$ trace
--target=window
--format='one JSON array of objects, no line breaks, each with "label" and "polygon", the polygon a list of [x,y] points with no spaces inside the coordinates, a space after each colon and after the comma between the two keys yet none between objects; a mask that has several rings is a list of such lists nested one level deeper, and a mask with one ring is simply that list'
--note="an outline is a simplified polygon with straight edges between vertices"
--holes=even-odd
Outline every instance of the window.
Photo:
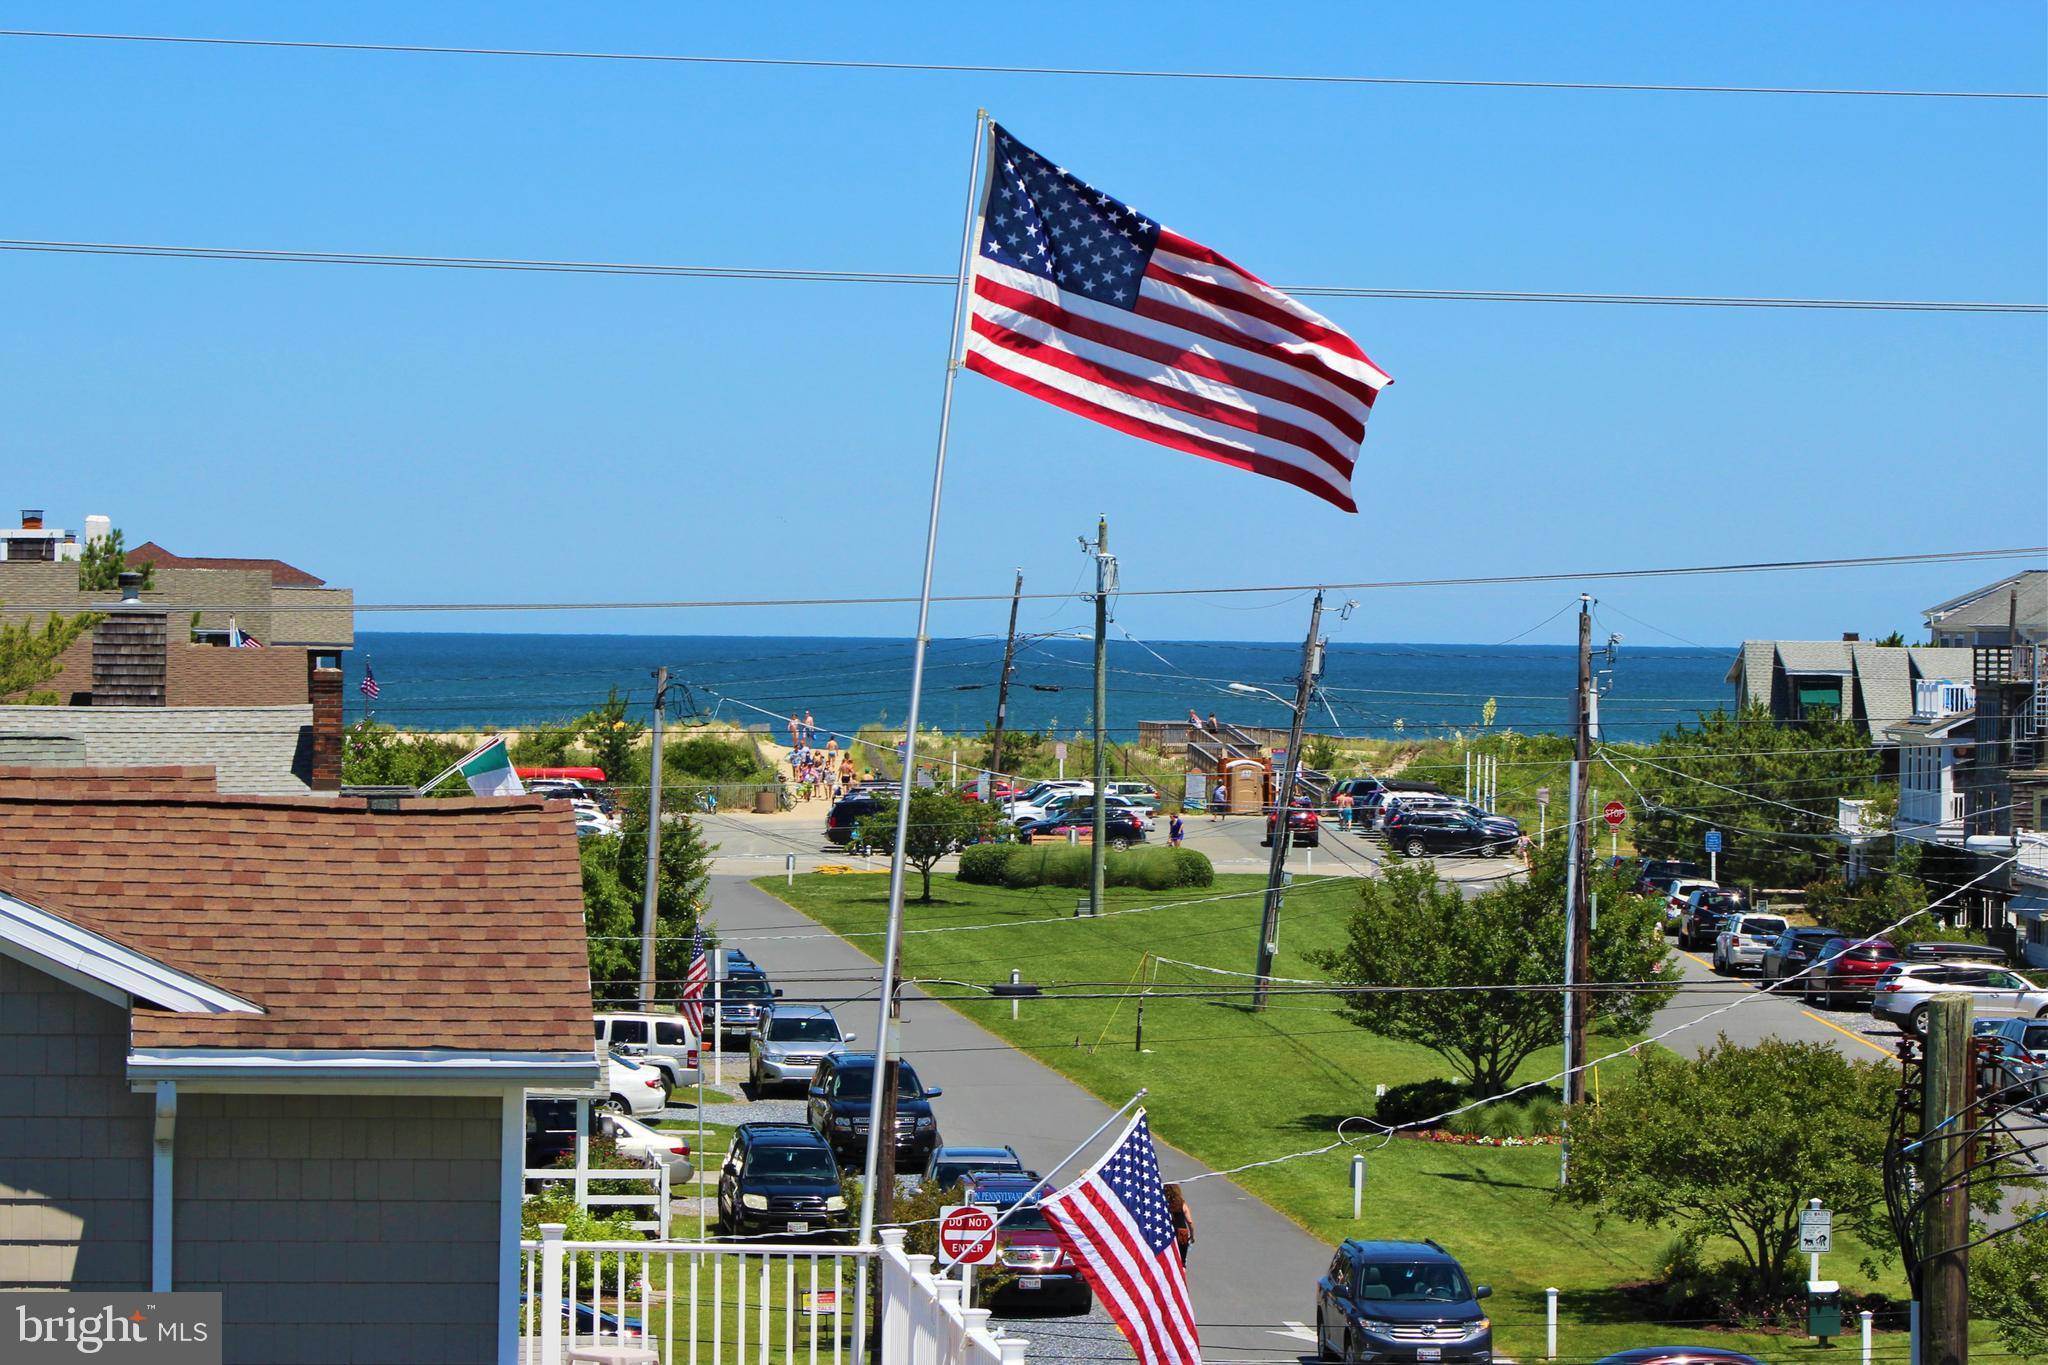
[{"label": "window", "polygon": [[692,1042],[688,1029],[680,1022],[656,1021],[656,1040],[660,1045],[687,1046]]},{"label": "window", "polygon": [[611,1041],[615,1044],[645,1044],[648,1040],[648,1030],[646,1020],[612,1020],[611,1027]]}]

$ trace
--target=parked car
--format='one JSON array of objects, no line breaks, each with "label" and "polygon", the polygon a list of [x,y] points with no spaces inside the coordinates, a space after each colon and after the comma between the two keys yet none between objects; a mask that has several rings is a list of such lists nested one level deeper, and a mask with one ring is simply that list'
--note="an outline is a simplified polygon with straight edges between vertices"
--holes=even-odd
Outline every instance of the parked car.
[{"label": "parked car", "polygon": [[842,1033],[831,1010],[818,1006],[775,1004],[760,1028],[749,1036],[749,1081],[757,1095],[771,1085],[794,1083],[807,1085],[824,1055],[844,1051],[854,1035]]},{"label": "parked car", "polygon": [[997,1261],[1014,1276],[988,1296],[991,1307],[1010,1309],[1025,1306],[1055,1305],[1069,1313],[1087,1313],[1092,1306],[1092,1294],[1078,1267],[1038,1207],[1038,1177],[1024,1173],[979,1173],[967,1179],[966,1202],[993,1208],[1003,1219],[996,1232]]},{"label": "parked car", "polygon": [[2048,1111],[2048,1020],[2009,1018],[1996,1020],[1978,1020],[1979,1026],[1988,1023],[1993,1026],[1985,1032],[1991,1041],[1981,1093],[1988,1095],[2002,1091],[1998,1102],[2032,1108],[2037,1112]]},{"label": "parked car", "polygon": [[1974,1015],[1981,1017],[2048,1017],[2048,990],[1997,964],[1982,962],[1900,962],[1889,965],[1877,979],[1870,1011],[1875,1018],[1899,1025],[1916,1035],[1924,1034],[1932,999],[1939,994],[1964,994],[1970,996]]},{"label": "parked car", "polygon": [[653,1168],[666,1168],[672,1185],[685,1184],[694,1177],[695,1169],[691,1160],[691,1149],[678,1134],[662,1132],[628,1115],[615,1113],[597,1115],[601,1134],[611,1139],[622,1153]]},{"label": "parked car", "polygon": [[1354,799],[1354,823],[1368,829],[1377,828],[1382,824],[1390,802],[1404,798],[1424,804],[1433,799],[1449,799],[1439,786],[1433,782],[1399,779],[1354,778],[1341,781],[1332,788],[1331,800],[1339,789],[1350,789]]},{"label": "parked car", "polygon": [[1824,927],[1787,928],[1766,951],[1760,964],[1760,977],[1768,984],[1794,976],[1810,965],[1823,945],[1838,934],[1835,930]]},{"label": "parked car", "polygon": [[1137,809],[1150,812],[1158,810],[1163,799],[1156,787],[1149,782],[1135,781],[1113,781],[1108,786],[1108,791],[1112,796],[1121,797]]},{"label": "parked car", "polygon": [[1324,1360],[1420,1362],[1489,1362],[1492,1357],[1491,1323],[1477,1302],[1491,1294],[1490,1286],[1471,1284],[1458,1262],[1434,1241],[1345,1240],[1317,1287],[1315,1310],[1317,1354]]},{"label": "parked car", "polygon": [[1824,943],[1817,956],[1817,966],[1802,979],[1806,983],[1802,995],[1807,1002],[1830,1008],[1845,999],[1853,1002],[1870,999],[1883,970],[1900,960],[1894,946],[1881,939],[1855,939],[1837,936]]},{"label": "parked car", "polygon": [[661,1073],[652,1067],[615,1051],[607,1051],[607,1096],[596,1103],[601,1111],[626,1113],[637,1117],[650,1117],[660,1114],[668,1104],[668,1088]]},{"label": "parked car", "polygon": [[1449,807],[1411,811],[1404,807],[1388,814],[1385,827],[1389,846],[1412,858],[1438,853],[1470,853],[1482,856],[1501,856],[1514,852],[1516,839]]},{"label": "parked car", "polygon": [[1643,894],[1666,888],[1675,880],[1704,881],[1708,879],[1708,869],[1703,865],[1685,860],[1644,858],[1640,863],[1634,890],[1636,894]]},{"label": "parked car", "polygon": [[832,1145],[804,1125],[792,1123],[744,1123],[737,1127],[720,1172],[717,1196],[720,1227],[734,1233],[771,1232],[798,1236],[822,1234],[845,1223],[847,1204],[841,1192],[840,1169]]},{"label": "parked car", "polygon": [[[1085,822],[1091,821],[1095,800],[1091,791],[1057,793],[1047,798],[1039,815],[1014,819],[1012,824],[1019,829],[1025,825],[1054,819]],[[1142,828],[1149,828],[1150,822],[1145,811],[1124,797],[1111,795],[1104,798],[1104,808],[1111,817],[1121,816],[1132,820]]]},{"label": "parked car", "polygon": [[[1292,846],[1314,848],[1320,845],[1320,817],[1313,807],[1312,798],[1305,796],[1297,796],[1288,815],[1289,841]],[[1261,841],[1263,846],[1270,846],[1273,840],[1277,821],[1277,809],[1269,808],[1265,816],[1265,834]]]},{"label": "parked car", "polygon": [[1747,968],[1760,970],[1764,953],[1790,926],[1782,916],[1761,914],[1731,914],[1725,918],[1715,940],[1712,958],[1712,970],[1719,974],[1738,974]]},{"label": "parked car", "polygon": [[1742,892],[1720,888],[1713,884],[1676,880],[1666,897],[1665,918],[1668,926],[1674,926],[1679,948],[1693,951],[1711,944],[1722,920],[1728,915],[1746,913],[1749,909],[1747,898]]},{"label": "parked car", "polygon": [[[864,1150],[868,1130],[875,1061],[873,1053],[840,1053],[827,1055],[819,1064],[807,1092],[807,1116],[810,1127],[844,1156]],[[938,1140],[937,1123],[930,1102],[943,1093],[938,1087],[926,1088],[909,1062],[899,1062],[895,1137],[899,1171],[923,1168]]]},{"label": "parked car", "polygon": [[921,1183],[945,1190],[975,1173],[1025,1173],[1022,1160],[1013,1147],[959,1146],[935,1146],[921,1177]]},{"label": "parked car", "polygon": [[837,800],[828,811],[825,832],[826,840],[834,846],[860,849],[871,845],[876,820],[883,808],[883,800],[873,791],[857,791]]},{"label": "parked car", "polygon": [[1038,783],[1007,804],[1004,811],[1013,824],[1044,818],[1048,804],[1056,796],[1078,793],[1093,793],[1093,781],[1078,779],[1059,779]]},{"label": "parked car", "polygon": [[706,1018],[715,1019],[719,1032],[724,1035],[749,1035],[757,1031],[770,1008],[783,992],[771,986],[766,976],[755,968],[715,981],[707,994],[709,1006]]},{"label": "parked car", "polygon": [[[1000,805],[1009,801],[1019,794],[1018,789],[1006,780],[992,778],[989,783],[991,804]],[[978,802],[981,798],[978,782],[961,786],[957,794],[962,800]]]},{"label": "parked car", "polygon": [[[1069,830],[1084,831],[1092,838],[1093,824],[1093,810],[1077,809],[1024,824],[1018,831],[1019,839],[1027,843],[1044,838],[1064,840]],[[1105,814],[1105,842],[1111,847],[1127,847],[1145,840],[1147,832],[1135,812],[1111,810]]]},{"label": "parked car", "polygon": [[1452,806],[1497,832],[1503,834],[1511,839],[1518,839],[1522,831],[1519,823],[1512,818],[1489,811],[1475,803],[1453,798]]},{"label": "parked car", "polygon": [[609,1012],[594,1015],[594,1037],[598,1043],[615,1048],[661,1071],[670,1091],[697,1082],[700,1062],[700,1040],[679,1015],[645,1013]]}]

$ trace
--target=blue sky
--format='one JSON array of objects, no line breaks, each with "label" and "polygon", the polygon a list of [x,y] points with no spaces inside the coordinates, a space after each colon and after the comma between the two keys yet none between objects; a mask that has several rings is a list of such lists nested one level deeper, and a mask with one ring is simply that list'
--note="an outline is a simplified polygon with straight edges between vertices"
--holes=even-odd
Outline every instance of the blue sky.
[{"label": "blue sky", "polygon": [[[2048,126],[2035,103],[1331,87],[745,69],[0,40],[0,237],[919,271],[952,270],[975,106],[1139,208],[1282,283],[2040,301],[2048,295]],[[185,553],[280,554],[378,601],[899,594],[916,588],[949,295],[934,289],[470,273],[0,254],[0,463],[18,500],[73,526],[89,510]],[[2039,318],[1320,300],[1396,380],[1375,411],[1352,518],[1289,488],[1117,436],[967,374],[959,390],[938,573],[940,590],[1071,589],[1085,568],[1074,541],[1107,512],[1126,587],[1394,579],[2042,543],[2048,520],[2048,329]],[[1625,81],[2044,89],[2041,6],[1280,7],[1114,6],[681,6],[117,4],[10,4],[8,26],[726,54]],[[1645,644],[1913,628],[1916,609],[2008,569],[1971,565],[1588,586],[1646,624]],[[1349,638],[1494,642],[1570,601],[1571,587],[1364,593]],[[465,628],[907,634],[907,607],[436,620]],[[1122,618],[1141,637],[1288,639],[1302,628],[1299,602],[1129,599]],[[1000,630],[997,608],[940,609],[937,634]],[[1041,604],[1036,629],[1084,619]],[[1525,638],[1568,639],[1568,616]]]}]

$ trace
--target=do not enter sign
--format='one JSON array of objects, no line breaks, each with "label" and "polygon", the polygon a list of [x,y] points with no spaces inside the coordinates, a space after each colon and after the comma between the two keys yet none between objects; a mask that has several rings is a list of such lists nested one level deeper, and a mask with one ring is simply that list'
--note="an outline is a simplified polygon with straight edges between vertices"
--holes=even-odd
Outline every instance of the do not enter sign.
[{"label": "do not enter sign", "polygon": [[1610,827],[1619,827],[1624,823],[1627,817],[1627,809],[1623,802],[1616,800],[1606,803],[1603,809],[1603,818]]},{"label": "do not enter sign", "polygon": [[996,1240],[993,1232],[997,1216],[988,1209],[973,1204],[943,1207],[938,1225],[939,1261],[944,1264],[985,1265],[996,1260]]}]

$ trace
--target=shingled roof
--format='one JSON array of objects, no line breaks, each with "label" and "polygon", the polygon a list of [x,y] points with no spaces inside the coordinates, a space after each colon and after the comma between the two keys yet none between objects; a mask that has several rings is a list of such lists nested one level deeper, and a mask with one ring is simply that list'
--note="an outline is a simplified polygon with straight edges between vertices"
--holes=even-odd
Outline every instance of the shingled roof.
[{"label": "shingled roof", "polygon": [[289,587],[322,587],[326,581],[279,559],[255,557],[182,556],[169,551],[153,541],[147,541],[126,553],[125,562],[132,567],[151,566],[265,571],[270,574],[273,585]]},{"label": "shingled roof", "polygon": [[577,844],[568,804],[529,798],[408,802],[399,813],[371,814],[363,800],[256,798],[209,794],[191,769],[160,770],[162,782],[95,770],[0,767],[0,891],[253,1003],[263,1013],[177,1014],[136,1002],[131,1045],[141,1048],[302,1049],[469,1049],[508,1052],[589,1053],[590,998]]}]

